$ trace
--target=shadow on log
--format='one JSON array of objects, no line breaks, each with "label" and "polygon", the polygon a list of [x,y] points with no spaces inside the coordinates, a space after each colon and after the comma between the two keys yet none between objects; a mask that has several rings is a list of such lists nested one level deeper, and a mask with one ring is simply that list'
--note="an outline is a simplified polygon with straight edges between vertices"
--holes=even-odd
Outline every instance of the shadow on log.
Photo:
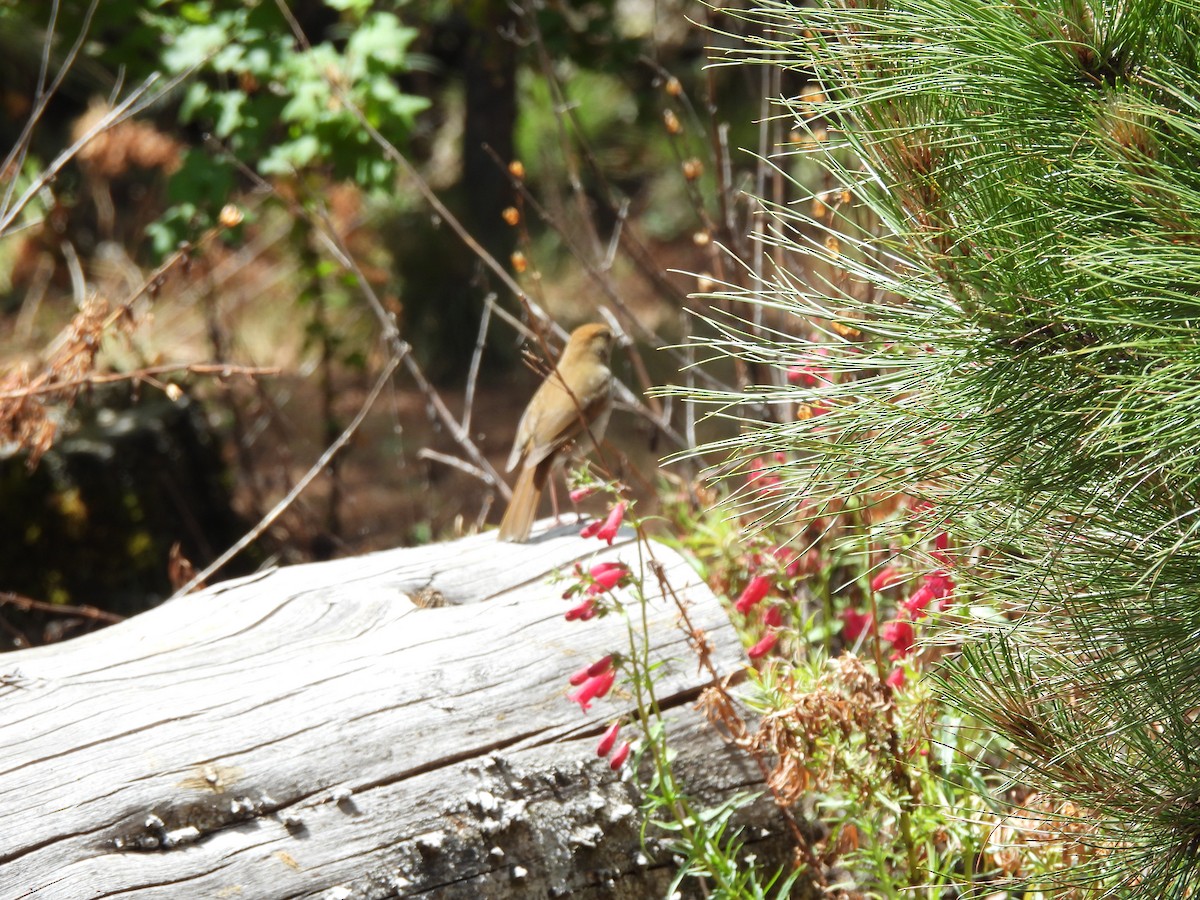
[{"label": "shadow on log", "polygon": [[[174,600],[116,626],[64,643],[0,656],[0,821],[0,898],[378,898],[661,897],[676,872],[671,857],[654,838],[640,842],[640,794],[630,773],[614,774],[593,749],[606,724],[633,705],[619,690],[584,713],[565,697],[568,674],[609,652],[628,650],[628,635],[621,615],[571,623],[549,574],[597,559],[622,559],[638,572],[641,554],[626,534],[611,549],[560,527],[525,545],[498,544],[491,533],[448,543],[269,571]],[[762,786],[757,771],[702,722],[691,703],[706,684],[673,602],[654,595],[657,580],[646,571],[652,657],[663,662],[656,685],[678,755],[675,771],[691,795],[711,804]],[[688,604],[692,624],[706,632],[715,666],[723,675],[743,665],[744,653],[722,607],[681,556],[655,545],[670,584]],[[746,811],[749,820],[774,831],[779,819],[761,799]],[[755,846],[761,862],[777,839]],[[757,826],[746,834],[752,845],[766,836]]]}]

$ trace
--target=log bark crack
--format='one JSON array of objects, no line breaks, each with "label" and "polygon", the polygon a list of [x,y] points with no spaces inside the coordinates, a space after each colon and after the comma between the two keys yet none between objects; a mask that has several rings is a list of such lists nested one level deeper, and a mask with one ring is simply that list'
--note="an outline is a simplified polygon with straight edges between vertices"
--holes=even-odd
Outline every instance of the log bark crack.
[{"label": "log bark crack", "polygon": [[[704,634],[718,678],[743,667],[745,654],[723,608],[684,559],[666,548],[654,548],[671,589],[665,597],[629,533],[605,547],[567,527],[544,532],[528,545],[498,544],[494,535],[307,566],[284,568],[180,598],[110,628],[53,646],[0,655],[0,822],[0,898],[43,900],[226,898],[241,900],[375,900],[422,896],[466,900],[577,895],[632,900],[661,895],[672,879],[669,846],[653,836],[643,847],[638,780],[596,756],[595,739],[610,721],[634,716],[632,697],[619,685],[585,714],[566,697],[570,672],[630,645],[623,615],[568,623],[556,575],[607,560],[628,564],[645,585],[648,652],[680,779],[692,794],[715,806],[756,783],[757,772],[700,717],[693,704],[712,676],[699,671],[673,595],[687,598],[689,623]],[[441,594],[446,605],[419,609],[408,598],[423,585]],[[771,818],[771,803],[758,802],[752,815]]]}]

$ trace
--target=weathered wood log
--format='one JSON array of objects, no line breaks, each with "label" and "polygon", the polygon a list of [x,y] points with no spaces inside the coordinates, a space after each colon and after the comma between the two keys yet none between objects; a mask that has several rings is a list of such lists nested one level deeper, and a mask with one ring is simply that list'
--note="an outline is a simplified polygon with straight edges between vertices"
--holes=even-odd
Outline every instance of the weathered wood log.
[{"label": "weathered wood log", "polygon": [[[0,656],[0,898],[321,898],[598,896],[639,898],[659,896],[674,874],[669,855],[639,846],[639,794],[628,770],[616,774],[594,753],[595,741],[607,723],[633,705],[629,695],[616,692],[585,714],[565,697],[569,673],[611,651],[628,650],[626,623],[616,614],[584,623],[564,621],[565,603],[547,575],[593,559],[622,559],[638,571],[642,553],[626,534],[609,549],[564,526],[523,545],[498,544],[491,533],[443,544],[278,570],[214,586],[75,641]],[[676,767],[690,791],[714,802],[759,784],[758,773],[702,723],[690,703],[710,678],[700,671],[674,602],[659,595],[656,579],[646,571],[652,656],[664,662],[656,685],[680,754]],[[688,602],[691,623],[706,632],[715,666],[724,674],[742,665],[744,654],[721,606],[681,557],[656,545],[670,585]]]}]

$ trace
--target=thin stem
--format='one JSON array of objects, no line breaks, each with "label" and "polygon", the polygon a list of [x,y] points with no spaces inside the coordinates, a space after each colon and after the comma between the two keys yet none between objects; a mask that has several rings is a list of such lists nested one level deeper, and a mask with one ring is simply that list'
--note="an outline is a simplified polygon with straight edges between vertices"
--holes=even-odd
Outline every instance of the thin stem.
[{"label": "thin stem", "polygon": [[[373,387],[352,421],[284,497],[246,534],[173,594],[170,600],[188,594],[260,537],[291,505],[303,491],[325,468],[333,457],[350,441],[402,359],[394,356],[388,361]],[[409,352],[406,344],[405,353]]]}]

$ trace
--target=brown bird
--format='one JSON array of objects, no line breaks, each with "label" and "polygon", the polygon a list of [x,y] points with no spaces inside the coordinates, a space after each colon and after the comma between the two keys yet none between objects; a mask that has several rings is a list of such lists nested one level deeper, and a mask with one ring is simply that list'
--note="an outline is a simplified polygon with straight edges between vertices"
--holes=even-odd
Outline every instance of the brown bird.
[{"label": "brown bird", "polygon": [[507,464],[507,471],[513,471],[520,462],[522,468],[499,530],[499,540],[519,543],[528,540],[542,492],[555,467],[562,464],[569,455],[586,453],[602,436],[612,410],[612,375],[608,365],[615,336],[605,324],[587,324],[573,331],[554,371],[547,376],[530,401],[519,422],[516,436]]}]

